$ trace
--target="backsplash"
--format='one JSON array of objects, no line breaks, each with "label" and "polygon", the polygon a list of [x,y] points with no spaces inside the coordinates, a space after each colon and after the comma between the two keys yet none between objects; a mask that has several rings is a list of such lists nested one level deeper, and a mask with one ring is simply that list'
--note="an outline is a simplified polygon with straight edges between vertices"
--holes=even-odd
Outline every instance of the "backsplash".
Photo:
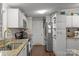
[{"label": "backsplash", "polygon": [[14,28],[10,28],[10,33],[8,33],[8,38],[15,38],[15,33],[21,30],[22,29]]}]

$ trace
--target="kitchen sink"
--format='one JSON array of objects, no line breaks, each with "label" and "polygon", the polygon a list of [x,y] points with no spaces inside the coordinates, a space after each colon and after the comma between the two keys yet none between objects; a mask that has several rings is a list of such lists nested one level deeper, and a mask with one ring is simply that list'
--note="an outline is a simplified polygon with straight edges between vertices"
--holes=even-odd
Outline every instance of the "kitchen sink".
[{"label": "kitchen sink", "polygon": [[0,48],[0,51],[4,51],[16,49],[23,43],[11,43],[6,45],[2,48]]}]

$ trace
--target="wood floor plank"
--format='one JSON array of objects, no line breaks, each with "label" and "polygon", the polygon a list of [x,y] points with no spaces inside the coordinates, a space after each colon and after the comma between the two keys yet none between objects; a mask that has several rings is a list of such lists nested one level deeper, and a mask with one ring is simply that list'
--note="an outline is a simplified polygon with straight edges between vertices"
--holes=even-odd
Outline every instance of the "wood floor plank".
[{"label": "wood floor plank", "polygon": [[32,54],[30,55],[35,56],[54,56],[56,55],[52,52],[49,52],[45,51],[45,50],[44,46],[40,45],[37,45],[33,46],[32,50]]}]

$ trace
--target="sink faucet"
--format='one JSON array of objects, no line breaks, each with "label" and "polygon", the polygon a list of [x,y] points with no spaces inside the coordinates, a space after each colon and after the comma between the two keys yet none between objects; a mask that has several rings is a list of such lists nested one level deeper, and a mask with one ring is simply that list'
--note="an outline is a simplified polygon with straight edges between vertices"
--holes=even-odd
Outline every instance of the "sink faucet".
[{"label": "sink faucet", "polygon": [[2,50],[5,50],[5,42],[7,30],[5,30],[4,33],[4,42],[3,40],[4,44],[4,49]]},{"label": "sink faucet", "polygon": [[5,49],[5,41],[7,38],[6,37],[6,33],[10,32],[8,28],[7,30],[4,31],[4,51]]},{"label": "sink faucet", "polygon": [[7,29],[6,31],[5,29],[4,34],[4,40],[6,37]]},{"label": "sink faucet", "polygon": [[11,31],[8,29],[7,28],[4,32],[4,39],[6,39],[6,33],[9,33]]}]

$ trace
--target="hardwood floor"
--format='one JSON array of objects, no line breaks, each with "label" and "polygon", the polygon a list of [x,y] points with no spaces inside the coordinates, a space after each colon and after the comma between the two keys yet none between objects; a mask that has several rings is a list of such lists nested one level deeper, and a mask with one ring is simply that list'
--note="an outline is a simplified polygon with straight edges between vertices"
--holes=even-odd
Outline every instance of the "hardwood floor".
[{"label": "hardwood floor", "polygon": [[49,52],[45,51],[45,50],[44,46],[40,45],[37,45],[33,46],[31,53],[32,56],[54,56],[56,55],[52,52]]}]

